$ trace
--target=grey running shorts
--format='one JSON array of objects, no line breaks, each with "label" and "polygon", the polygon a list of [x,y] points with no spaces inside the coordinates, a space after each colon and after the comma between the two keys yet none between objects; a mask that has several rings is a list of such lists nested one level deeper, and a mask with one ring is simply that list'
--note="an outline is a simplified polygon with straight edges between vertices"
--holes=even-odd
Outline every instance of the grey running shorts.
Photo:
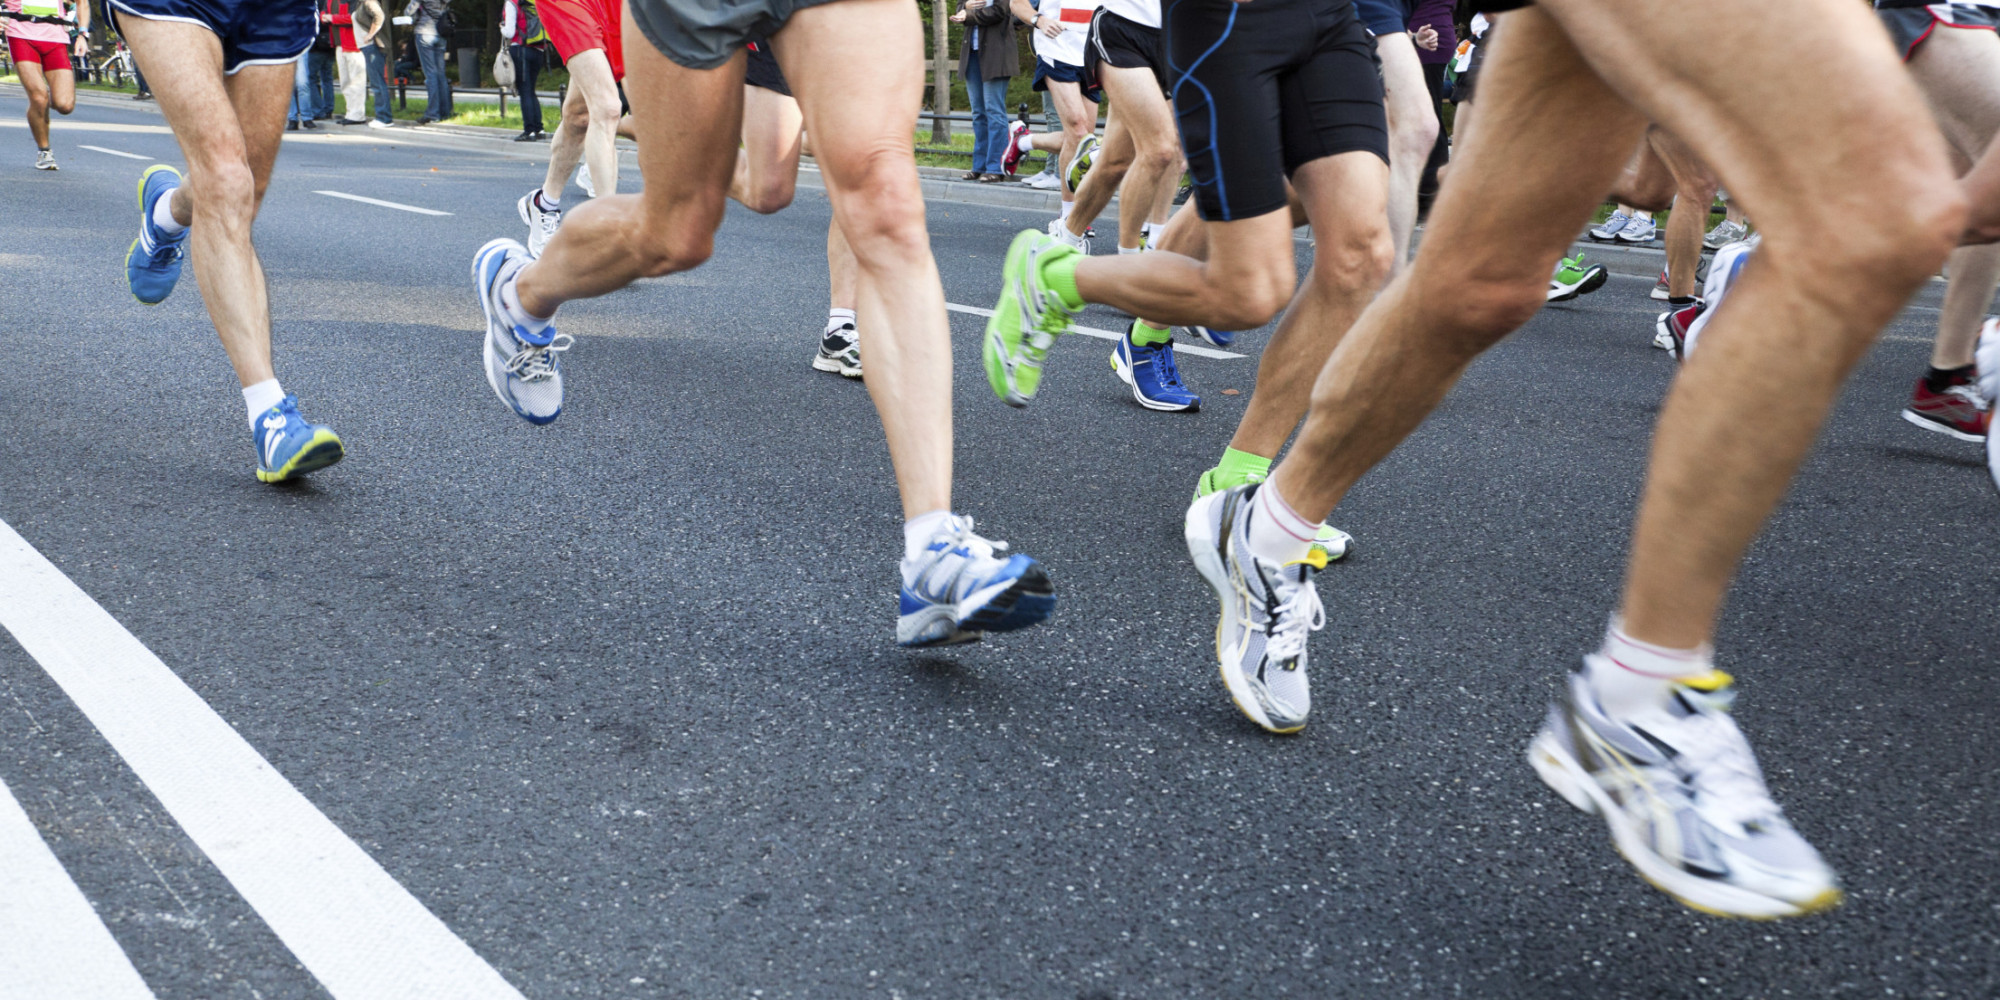
[{"label": "grey running shorts", "polygon": [[714,69],[724,64],[751,41],[763,39],[781,29],[795,11],[831,0],[627,0],[634,24],[661,53],[678,65],[695,70]]}]

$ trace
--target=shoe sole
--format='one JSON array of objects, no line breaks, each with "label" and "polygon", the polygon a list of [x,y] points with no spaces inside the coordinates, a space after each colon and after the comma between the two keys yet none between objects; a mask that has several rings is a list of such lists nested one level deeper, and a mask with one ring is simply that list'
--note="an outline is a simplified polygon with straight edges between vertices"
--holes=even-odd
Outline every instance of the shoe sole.
[{"label": "shoe sole", "polygon": [[1614,847],[1644,880],[1689,908],[1715,916],[1756,920],[1771,920],[1820,912],[1839,906],[1845,895],[1834,886],[1807,900],[1794,903],[1687,874],[1669,864],[1645,847],[1643,834],[1628,823],[1615,802],[1546,729],[1529,744],[1528,761],[1545,784],[1578,809],[1604,818],[1610,830]]},{"label": "shoe sole", "polygon": [[1642,245],[1658,241],[1657,229],[1654,234],[1649,235],[1643,239],[1636,239],[1627,237],[1621,233],[1614,238],[1616,242],[1624,243],[1634,245]]},{"label": "shoe sole", "polygon": [[[898,645],[907,648],[930,648],[978,641],[987,633],[1009,632],[1029,627],[1047,620],[1055,610],[1056,598],[1051,584],[1039,565],[1031,565],[1021,575],[983,595],[977,592],[959,605],[976,604],[980,609],[959,619],[956,607],[934,606],[922,612],[916,625],[908,627],[900,619]],[[921,638],[941,624],[946,627],[934,638]],[[907,632],[914,636],[907,641],[899,637]]]},{"label": "shoe sole", "polygon": [[1913,410],[1906,408],[1900,414],[1906,421],[1920,428],[1954,438],[1963,441],[1975,443],[1985,442],[1989,436],[1982,434],[1971,434],[1937,422],[1919,414]]},{"label": "shoe sole", "polygon": [[1129,387],[1135,400],[1143,407],[1151,410],[1163,412],[1197,412],[1199,408],[1199,401],[1188,404],[1168,404],[1151,401],[1141,392],[1131,374],[1129,366],[1124,363],[1115,349],[1110,358],[1111,365],[1117,377]]},{"label": "shoe sole", "polygon": [[256,476],[259,481],[271,484],[283,482],[336,464],[344,458],[344,445],[338,435],[328,429],[323,428],[283,466],[276,470],[256,469]]},{"label": "shoe sole", "polygon": [[1673,336],[1669,326],[1672,311],[1661,313],[1656,320],[1655,329],[1655,336],[1650,343],[1652,347],[1667,351],[1678,358],[1679,354],[1676,350]]},{"label": "shoe sole", "polygon": [[818,371],[838,374],[848,378],[859,379],[863,377],[863,369],[857,366],[851,368],[843,364],[837,359],[827,357],[823,355],[816,355],[811,363],[813,368]]},{"label": "shoe sole", "polygon": [[[1239,667],[1233,669],[1223,650],[1223,637],[1231,603],[1235,595],[1218,543],[1208,537],[1208,516],[1201,503],[1222,494],[1216,493],[1200,499],[1190,506],[1184,521],[1184,537],[1195,568],[1216,594],[1220,607],[1215,632],[1214,649],[1222,682],[1232,701],[1241,713],[1262,729],[1273,734],[1288,735],[1299,732],[1306,725],[1303,721],[1289,728],[1276,726],[1258,704],[1254,693]],[[1226,533],[1231,525],[1223,524],[1220,529]]]},{"label": "shoe sole", "polygon": [[1650,293],[1650,299],[1657,301],[1665,301],[1671,298],[1670,290],[1656,286]]},{"label": "shoe sole", "polygon": [[1583,278],[1572,288],[1565,293],[1550,295],[1546,301],[1552,302],[1569,301],[1602,288],[1608,280],[1608,271],[1601,265],[1593,265],[1587,269]]}]

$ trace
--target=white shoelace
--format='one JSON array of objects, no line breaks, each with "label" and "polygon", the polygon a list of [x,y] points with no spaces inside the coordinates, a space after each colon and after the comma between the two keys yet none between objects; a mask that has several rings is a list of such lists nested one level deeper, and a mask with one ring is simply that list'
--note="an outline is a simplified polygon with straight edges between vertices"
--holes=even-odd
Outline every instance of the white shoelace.
[{"label": "white shoelace", "polygon": [[1771,798],[1751,748],[1727,710],[1735,692],[1729,689],[1712,694],[1683,689],[1679,692],[1683,699],[1697,708],[1695,714],[1680,719],[1670,740],[1679,755],[1677,762],[1685,771],[1689,784],[1699,793],[1706,811],[1745,826],[1782,816],[1782,810]]},{"label": "white shoelace", "polygon": [[1291,595],[1276,608],[1271,620],[1263,625],[1268,637],[1266,652],[1267,659],[1288,660],[1299,656],[1305,649],[1310,633],[1322,629],[1325,623],[1324,609],[1315,587],[1306,581],[1300,581]]},{"label": "white shoelace", "polygon": [[540,382],[555,375],[555,359],[553,355],[569,350],[573,343],[573,338],[566,334],[557,334],[546,347],[529,346],[511,356],[505,366],[505,370],[525,382]]}]

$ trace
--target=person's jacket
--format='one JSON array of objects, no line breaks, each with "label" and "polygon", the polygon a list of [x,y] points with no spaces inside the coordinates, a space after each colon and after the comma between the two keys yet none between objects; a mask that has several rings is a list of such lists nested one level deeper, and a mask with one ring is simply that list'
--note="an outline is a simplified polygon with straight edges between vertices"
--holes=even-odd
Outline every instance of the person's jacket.
[{"label": "person's jacket", "polygon": [[[973,58],[977,57],[977,79],[999,79],[1013,77],[1019,66],[1018,41],[1015,32],[1015,20],[1009,10],[1006,0],[993,0],[986,7],[966,10],[965,38],[962,44],[959,71],[963,79],[974,79]],[[975,37],[979,47],[973,48]]]},{"label": "person's jacket", "polygon": [[331,17],[330,24],[336,38],[338,50],[349,52],[358,52],[359,48],[356,42],[356,35],[353,29],[353,20],[347,3],[340,0],[320,0],[321,9]]}]

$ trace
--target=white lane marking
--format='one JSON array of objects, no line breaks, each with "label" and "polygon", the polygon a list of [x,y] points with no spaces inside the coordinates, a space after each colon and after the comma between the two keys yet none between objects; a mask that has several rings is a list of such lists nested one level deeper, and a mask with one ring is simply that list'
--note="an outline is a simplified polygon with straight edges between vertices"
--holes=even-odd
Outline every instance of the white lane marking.
[{"label": "white lane marking", "polygon": [[431,216],[449,216],[453,213],[367,197],[331,190],[318,190],[313,193],[371,205]]},{"label": "white lane marking", "polygon": [[11,1000],[58,997],[88,997],[97,1000],[154,1000],[154,996],[75,882],[70,877],[5,784],[0,781],[0,998]]},{"label": "white lane marking", "polygon": [[331,822],[159,659],[6,523],[0,520],[0,623],[52,677],[254,910],[336,1000],[519,1000],[522,995]]},{"label": "white lane marking", "polygon": [[141,155],[89,144],[79,144],[79,148],[136,160],[152,160],[152,157]]},{"label": "white lane marking", "polygon": [[[93,131],[135,134],[157,134],[172,135],[171,128],[164,126],[134,125],[90,122],[64,121],[59,119],[50,122],[52,129],[62,132],[79,131]],[[23,119],[0,119],[0,127],[27,128],[27,122]]]},{"label": "white lane marking", "polygon": [[[1246,357],[1241,354],[1190,344],[1175,343],[1175,354],[1187,354],[1203,357],[1223,359],[1236,359]],[[1120,332],[1073,325],[1068,332],[1113,341],[1123,340],[1124,333]],[[947,302],[947,310],[989,318],[994,314],[993,310]]]}]

